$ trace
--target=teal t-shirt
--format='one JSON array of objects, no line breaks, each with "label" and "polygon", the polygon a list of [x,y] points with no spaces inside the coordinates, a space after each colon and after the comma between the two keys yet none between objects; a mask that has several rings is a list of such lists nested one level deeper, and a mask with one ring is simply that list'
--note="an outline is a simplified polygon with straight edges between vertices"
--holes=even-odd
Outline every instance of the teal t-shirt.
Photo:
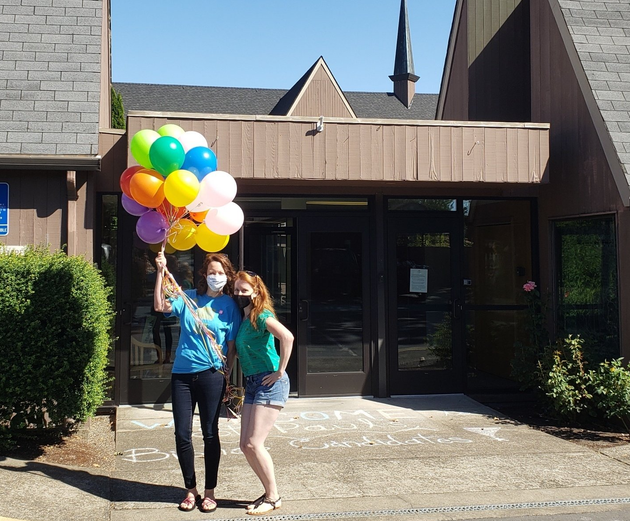
[{"label": "teal t-shirt", "polygon": [[236,341],[236,348],[244,376],[248,376],[269,371],[273,372],[278,370],[280,358],[276,350],[274,336],[267,330],[266,325],[267,318],[274,317],[272,312],[268,310],[264,310],[257,319],[257,329],[255,329],[249,319],[243,320],[237,334]]},{"label": "teal t-shirt", "polygon": [[[222,369],[222,362],[213,349],[205,334],[198,331],[198,326],[191,312],[185,304],[183,297],[179,297],[171,301],[172,311],[165,316],[173,315],[180,318],[180,334],[172,373],[194,373],[213,368]],[[234,300],[226,295],[211,297],[205,294],[199,296],[195,289],[184,292],[198,304],[197,313],[205,325],[215,336],[216,342],[222,347],[223,355],[227,354],[227,342],[235,339],[241,323],[241,314]]]}]

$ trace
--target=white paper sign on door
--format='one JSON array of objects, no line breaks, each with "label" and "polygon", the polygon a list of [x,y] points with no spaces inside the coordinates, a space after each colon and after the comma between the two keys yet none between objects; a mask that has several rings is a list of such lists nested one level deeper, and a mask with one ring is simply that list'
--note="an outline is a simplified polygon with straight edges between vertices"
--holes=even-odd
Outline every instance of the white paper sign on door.
[{"label": "white paper sign on door", "polygon": [[423,293],[428,293],[428,269],[410,269],[410,292]]}]

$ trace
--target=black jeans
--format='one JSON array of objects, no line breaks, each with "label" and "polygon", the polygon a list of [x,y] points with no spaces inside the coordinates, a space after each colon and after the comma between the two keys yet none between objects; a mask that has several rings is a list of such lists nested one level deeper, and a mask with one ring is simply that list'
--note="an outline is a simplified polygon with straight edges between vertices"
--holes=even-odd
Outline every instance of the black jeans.
[{"label": "black jeans", "polygon": [[210,369],[199,373],[187,374],[172,374],[172,404],[175,430],[176,446],[177,455],[184,479],[185,488],[190,489],[197,487],[194,460],[195,456],[192,440],[192,432],[193,416],[196,405],[198,405],[204,444],[205,476],[205,489],[214,489],[217,484],[217,477],[221,451],[218,429],[218,425],[221,405],[226,383],[223,373],[214,369]]}]

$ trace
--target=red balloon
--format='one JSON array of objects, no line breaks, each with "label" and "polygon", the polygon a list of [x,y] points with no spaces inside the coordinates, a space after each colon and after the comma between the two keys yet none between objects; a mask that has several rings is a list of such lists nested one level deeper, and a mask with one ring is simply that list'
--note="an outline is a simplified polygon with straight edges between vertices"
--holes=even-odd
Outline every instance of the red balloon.
[{"label": "red balloon", "polygon": [[145,167],[138,165],[134,165],[124,170],[120,178],[120,186],[124,194],[128,197],[133,199],[130,189],[130,181],[132,176],[137,172],[144,169]]},{"label": "red balloon", "polygon": [[168,200],[164,199],[162,203],[155,209],[165,217],[170,224],[172,224],[181,218],[188,210],[184,207],[177,207],[172,205]]}]

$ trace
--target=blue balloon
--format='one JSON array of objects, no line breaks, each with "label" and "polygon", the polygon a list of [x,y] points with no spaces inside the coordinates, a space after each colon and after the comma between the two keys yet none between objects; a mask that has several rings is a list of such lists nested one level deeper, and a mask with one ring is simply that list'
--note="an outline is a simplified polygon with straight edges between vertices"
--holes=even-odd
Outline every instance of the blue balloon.
[{"label": "blue balloon", "polygon": [[200,181],[209,173],[217,170],[217,159],[215,153],[208,147],[199,146],[191,149],[186,153],[184,162],[181,169],[191,171],[197,178]]}]

